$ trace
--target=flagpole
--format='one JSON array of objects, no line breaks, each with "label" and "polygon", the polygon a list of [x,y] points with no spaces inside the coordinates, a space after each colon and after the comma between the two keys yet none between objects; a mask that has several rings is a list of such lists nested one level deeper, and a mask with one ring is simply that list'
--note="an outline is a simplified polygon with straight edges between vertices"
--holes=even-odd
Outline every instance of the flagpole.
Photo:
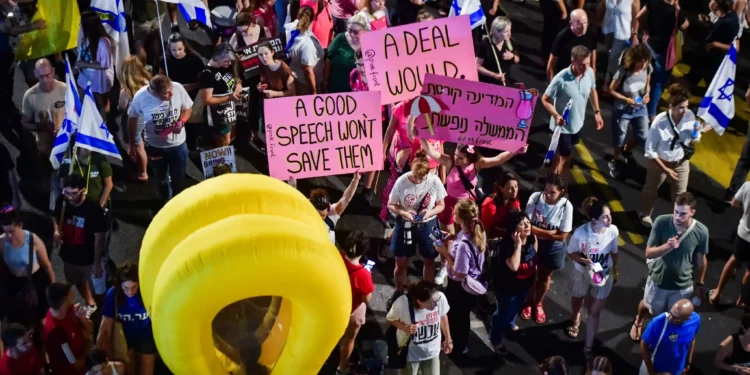
[{"label": "flagpole", "polygon": [[[483,24],[485,29],[487,33],[487,36],[491,45],[493,53],[498,69],[499,74],[503,74],[502,71],[496,50],[495,42],[494,41],[487,25],[486,18]],[[503,86],[506,86],[506,80],[504,79],[502,80]]]},{"label": "flagpole", "polygon": [[169,76],[167,60],[165,47],[164,45],[164,41],[162,27],[162,20],[159,8],[159,2],[158,0],[154,0],[156,5],[157,15],[159,26],[159,32],[160,36],[163,55],[164,61],[164,66],[166,75]]}]

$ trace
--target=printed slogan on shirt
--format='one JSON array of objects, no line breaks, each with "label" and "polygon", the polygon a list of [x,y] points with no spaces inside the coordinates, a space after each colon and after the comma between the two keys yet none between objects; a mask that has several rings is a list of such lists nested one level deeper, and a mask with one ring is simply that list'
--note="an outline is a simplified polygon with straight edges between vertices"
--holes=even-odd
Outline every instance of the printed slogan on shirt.
[{"label": "printed slogan on shirt", "polygon": [[475,81],[478,77],[474,54],[474,48],[468,16],[458,16],[426,22],[387,28],[362,34],[361,41],[367,79],[371,90],[381,91],[381,104],[386,105],[417,96],[422,89],[425,74],[429,73]]},{"label": "printed slogan on shirt", "polygon": [[271,177],[285,180],[292,176],[299,178],[315,177],[379,170],[383,168],[383,148],[379,93],[374,91],[278,98],[266,101],[265,112],[269,168]]}]

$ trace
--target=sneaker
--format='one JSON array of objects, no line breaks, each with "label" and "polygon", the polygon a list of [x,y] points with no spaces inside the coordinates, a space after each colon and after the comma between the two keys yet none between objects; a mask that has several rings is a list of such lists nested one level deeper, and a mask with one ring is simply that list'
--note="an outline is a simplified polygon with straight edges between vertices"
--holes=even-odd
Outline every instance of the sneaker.
[{"label": "sneaker", "polygon": [[441,267],[436,275],[434,280],[435,284],[439,285],[444,285],[447,275],[447,269],[444,265],[443,267]]},{"label": "sneaker", "polygon": [[386,303],[386,311],[390,311],[391,308],[395,300],[404,294],[403,292],[394,291],[394,292],[391,297],[390,297]]},{"label": "sneaker", "polygon": [[653,224],[653,222],[650,216],[646,215],[639,214],[640,220],[643,226],[648,227],[646,228],[651,228]]},{"label": "sneaker", "polygon": [[97,311],[97,306],[95,305],[89,305],[88,307],[87,305],[86,318],[90,320],[92,315]]},{"label": "sneaker", "polygon": [[174,33],[179,33],[180,31],[180,29],[178,23],[177,24],[176,22],[171,24],[171,32]]},{"label": "sneaker", "polygon": [[616,179],[620,176],[620,172],[618,168],[617,167],[617,162],[616,160],[612,160],[608,162],[609,172],[610,176]]},{"label": "sneaker", "polygon": [[465,355],[469,353],[469,348],[467,345],[463,350],[461,354]]},{"label": "sneaker", "polygon": [[637,166],[637,162],[634,157],[632,152],[628,151],[623,151],[622,154],[625,159],[625,163],[629,166],[627,167],[632,167]]}]

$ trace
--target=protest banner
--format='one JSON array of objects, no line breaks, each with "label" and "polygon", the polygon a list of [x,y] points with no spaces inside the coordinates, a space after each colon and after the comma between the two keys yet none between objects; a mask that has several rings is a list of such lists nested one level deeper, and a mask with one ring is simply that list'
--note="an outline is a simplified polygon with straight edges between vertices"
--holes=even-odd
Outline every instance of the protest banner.
[{"label": "protest banner", "polygon": [[285,181],[291,176],[298,178],[316,177],[378,170],[383,169],[383,146],[381,121],[380,94],[376,91],[277,98],[265,101],[265,122],[267,149],[270,176]]},{"label": "protest banner", "polygon": [[387,28],[362,34],[361,42],[369,89],[381,91],[381,104],[386,105],[417,96],[422,89],[425,74],[430,73],[473,81],[478,79],[469,15],[437,19],[432,21]]},{"label": "protest banner", "polygon": [[204,176],[207,179],[212,178],[214,167],[221,164],[225,164],[229,166],[234,174],[237,172],[235,154],[233,146],[224,146],[226,147],[217,148],[200,152],[201,160]]},{"label": "protest banner", "polygon": [[279,37],[262,41],[248,46],[243,49],[236,52],[239,60],[242,71],[244,72],[245,78],[249,78],[257,76],[260,74],[260,63],[257,52],[258,46],[263,43],[269,42],[275,53],[279,53],[284,51],[284,45]]},{"label": "protest banner", "polygon": [[[538,96],[538,91],[534,89],[522,90],[502,86],[428,74],[421,94],[438,99],[448,109],[443,109],[438,112],[430,112],[418,116],[415,123],[420,135],[434,139],[495,149],[510,151],[517,151],[527,143],[529,128]],[[430,127],[425,117],[429,115],[434,135],[429,135]]]}]

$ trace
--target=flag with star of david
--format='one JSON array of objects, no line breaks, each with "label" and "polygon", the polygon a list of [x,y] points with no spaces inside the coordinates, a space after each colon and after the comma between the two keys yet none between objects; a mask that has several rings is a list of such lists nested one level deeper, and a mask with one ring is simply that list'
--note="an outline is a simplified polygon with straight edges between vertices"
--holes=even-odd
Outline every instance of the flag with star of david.
[{"label": "flag with star of david", "polygon": [[86,90],[82,106],[75,146],[87,149],[93,152],[95,152],[122,160],[120,153],[115,143],[112,135],[109,131],[99,112],[89,85]]},{"label": "flag with star of david", "polygon": [[737,51],[733,42],[722,63],[715,74],[707,91],[698,108],[697,115],[710,125],[720,136],[725,131],[730,121],[735,116],[735,106],[734,97]]}]

